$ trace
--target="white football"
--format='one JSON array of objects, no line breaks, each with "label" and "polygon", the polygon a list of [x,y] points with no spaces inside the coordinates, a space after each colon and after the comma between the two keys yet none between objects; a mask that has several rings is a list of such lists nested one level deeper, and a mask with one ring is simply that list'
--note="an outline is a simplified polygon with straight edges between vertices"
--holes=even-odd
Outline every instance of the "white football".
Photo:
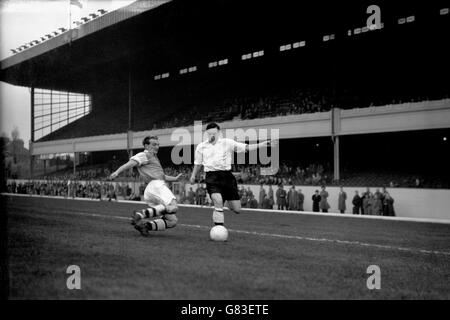
[{"label": "white football", "polygon": [[213,227],[212,227],[210,231],[210,236],[211,240],[216,241],[227,241],[228,237],[228,230],[222,225],[217,225]]}]

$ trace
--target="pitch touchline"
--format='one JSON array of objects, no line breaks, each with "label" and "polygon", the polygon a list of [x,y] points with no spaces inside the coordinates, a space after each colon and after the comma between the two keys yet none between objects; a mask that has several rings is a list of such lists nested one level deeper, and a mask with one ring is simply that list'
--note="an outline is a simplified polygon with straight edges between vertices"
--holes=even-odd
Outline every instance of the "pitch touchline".
[{"label": "pitch touchline", "polygon": [[[318,238],[306,237],[291,235],[276,234],[260,232],[231,229],[227,229],[231,232],[235,233],[269,237],[276,238],[287,239],[302,240],[318,242],[337,243],[341,244],[354,245],[377,248],[382,249],[395,250],[414,253],[433,254],[438,254],[448,256],[450,256],[450,252],[429,250],[412,248],[392,246],[386,245],[382,245],[367,243],[357,241],[339,240],[335,240],[323,238]],[[130,218],[118,216],[106,215],[90,213],[80,212],[67,212],[64,214],[69,214],[86,216],[104,218],[108,218],[121,220],[125,220],[129,221]],[[210,226],[195,225],[185,224],[177,224],[180,226],[192,228],[203,229],[210,230]]]},{"label": "pitch touchline", "polygon": [[[384,220],[395,221],[416,222],[429,223],[450,224],[450,220],[446,219],[427,218],[393,217],[364,215],[342,214],[338,213],[328,213],[305,211],[294,211],[270,209],[261,209],[243,208],[244,210],[249,211],[267,212],[268,213],[281,214],[308,215],[326,217],[324,216],[342,218],[361,219]],[[76,198],[57,196],[27,195],[29,194],[26,194],[0,193],[2,196],[10,196],[34,198],[44,198],[77,201],[88,201],[99,202],[99,199],[81,198]],[[143,201],[121,200],[116,200],[117,203],[142,204],[147,204]],[[186,204],[179,204],[179,207],[212,208],[204,206],[187,204]]]}]

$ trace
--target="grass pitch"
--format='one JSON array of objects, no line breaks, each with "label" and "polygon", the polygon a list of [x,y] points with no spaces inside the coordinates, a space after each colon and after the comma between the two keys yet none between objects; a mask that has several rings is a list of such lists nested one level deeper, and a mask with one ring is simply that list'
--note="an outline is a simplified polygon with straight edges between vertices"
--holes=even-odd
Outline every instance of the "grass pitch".
[{"label": "grass pitch", "polygon": [[[178,214],[179,224],[176,228],[151,234],[147,239],[133,229],[128,218],[133,210],[146,206],[140,202],[136,204],[27,197],[5,196],[8,222],[9,299],[284,299],[450,299],[450,224],[444,224],[308,215],[243,210],[239,216],[226,210],[225,220],[229,233],[229,241],[222,243],[209,241],[212,208],[181,207]],[[81,268],[81,290],[68,290],[65,283],[70,275],[65,272],[71,264]],[[378,265],[381,271],[381,290],[368,290],[367,284],[369,265]]]}]

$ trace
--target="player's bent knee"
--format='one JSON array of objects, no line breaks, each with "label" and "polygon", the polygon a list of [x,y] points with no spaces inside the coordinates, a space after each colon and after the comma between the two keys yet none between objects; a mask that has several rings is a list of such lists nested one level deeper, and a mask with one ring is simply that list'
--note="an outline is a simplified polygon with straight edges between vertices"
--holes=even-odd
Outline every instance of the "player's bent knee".
[{"label": "player's bent knee", "polygon": [[164,217],[165,223],[166,221],[167,228],[171,228],[175,227],[178,221],[178,219],[176,215],[174,214],[166,214]]},{"label": "player's bent knee", "polygon": [[223,200],[221,195],[219,194],[212,194],[211,196],[211,200],[212,200],[215,207],[222,208],[223,206]]},{"label": "player's bent knee", "polygon": [[169,205],[166,206],[166,212],[169,213],[173,214],[177,212],[178,208],[177,202],[176,201],[172,201]]}]

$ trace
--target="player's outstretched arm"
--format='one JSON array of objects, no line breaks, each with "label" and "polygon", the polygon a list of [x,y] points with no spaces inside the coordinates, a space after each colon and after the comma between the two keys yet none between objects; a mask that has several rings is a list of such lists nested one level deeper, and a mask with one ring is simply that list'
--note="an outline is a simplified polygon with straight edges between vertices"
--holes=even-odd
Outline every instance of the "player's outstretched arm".
[{"label": "player's outstretched arm", "polygon": [[177,176],[173,176],[165,175],[165,181],[170,182],[178,181],[183,175],[184,174],[178,174]]},{"label": "player's outstretched arm", "polygon": [[125,171],[132,168],[137,165],[137,162],[133,160],[129,160],[128,162],[120,167],[108,177],[112,180],[115,179],[118,175],[124,171]]},{"label": "player's outstretched arm", "polygon": [[277,140],[268,140],[255,144],[251,144],[247,145],[247,150],[245,151],[252,151],[262,147],[266,147],[270,146],[275,147],[277,146],[278,142]]}]

